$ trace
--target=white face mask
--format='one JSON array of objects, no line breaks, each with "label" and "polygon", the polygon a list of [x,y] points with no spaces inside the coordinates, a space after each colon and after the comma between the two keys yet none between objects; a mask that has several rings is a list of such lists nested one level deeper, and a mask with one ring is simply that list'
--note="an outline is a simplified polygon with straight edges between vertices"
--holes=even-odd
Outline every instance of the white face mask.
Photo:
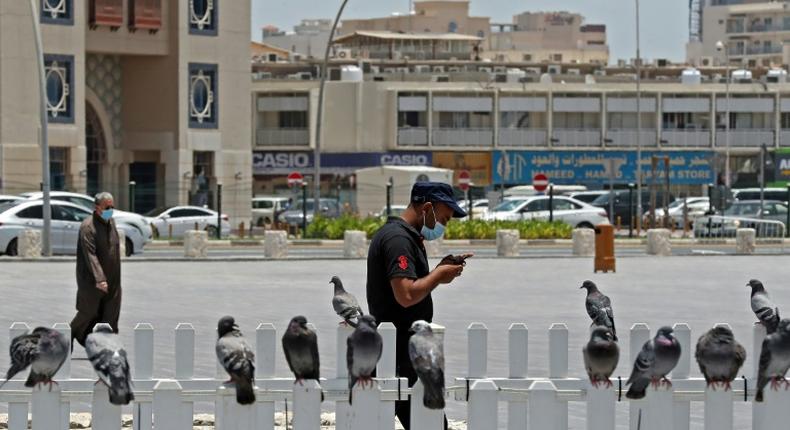
[{"label": "white face mask", "polygon": [[435,222],[435,226],[432,228],[428,228],[427,225],[425,214],[423,214],[423,226],[421,230],[421,234],[426,240],[430,241],[439,239],[444,236],[445,230],[445,226],[441,223],[440,223],[436,217],[435,211],[432,204],[432,211],[434,216]]}]

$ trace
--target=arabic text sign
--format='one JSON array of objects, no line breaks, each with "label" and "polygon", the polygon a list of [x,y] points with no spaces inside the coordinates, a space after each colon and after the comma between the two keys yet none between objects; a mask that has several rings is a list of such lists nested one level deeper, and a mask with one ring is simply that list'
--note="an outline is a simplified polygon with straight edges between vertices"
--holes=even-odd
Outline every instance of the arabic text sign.
[{"label": "arabic text sign", "polygon": [[[611,168],[614,167],[614,183],[636,183],[636,151],[510,151],[505,158],[501,152],[495,152],[492,161],[493,183],[501,183],[504,175],[505,184],[529,184],[536,174],[542,173],[548,176],[553,184],[604,184],[609,182]],[[712,183],[714,178],[711,162],[713,153],[704,151],[642,151],[642,174],[645,183],[651,182],[651,157],[655,155],[660,157],[668,156],[670,161],[669,178],[672,184],[694,185]],[[664,163],[660,158],[657,168],[657,180],[664,180]]]}]

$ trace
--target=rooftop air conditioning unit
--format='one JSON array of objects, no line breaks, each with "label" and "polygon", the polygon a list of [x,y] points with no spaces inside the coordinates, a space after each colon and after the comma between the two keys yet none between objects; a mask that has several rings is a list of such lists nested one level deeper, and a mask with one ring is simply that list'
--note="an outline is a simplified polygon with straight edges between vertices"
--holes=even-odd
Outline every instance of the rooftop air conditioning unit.
[{"label": "rooftop air conditioning unit", "polygon": [[714,59],[711,57],[701,57],[700,61],[700,65],[704,67],[710,67],[714,65]]},{"label": "rooftop air conditioning unit", "polygon": [[454,73],[458,73],[462,71],[460,67],[456,66],[452,66],[448,68],[448,72]]},{"label": "rooftop air conditioning unit", "polygon": [[434,66],[433,68],[433,72],[438,73],[444,73],[445,71],[445,70],[444,66]]},{"label": "rooftop air conditioning unit", "polygon": [[413,68],[415,69],[415,73],[430,73],[431,69],[430,66],[426,65],[417,65]]},{"label": "rooftop air conditioning unit", "polygon": [[494,76],[494,82],[501,83],[507,83],[507,74],[503,73],[496,73]]},{"label": "rooftop air conditioning unit", "polygon": [[450,76],[444,75],[434,75],[431,77],[431,81],[434,82],[450,82],[449,77]]},{"label": "rooftop air conditioning unit", "polygon": [[493,71],[496,73],[506,73],[506,67],[500,66],[496,66]]},{"label": "rooftop air conditioning unit", "polygon": [[567,72],[568,75],[581,75],[581,73],[580,69],[568,69]]},{"label": "rooftop air conditioning unit", "polygon": [[549,65],[548,68],[548,73],[554,75],[558,75],[562,73],[562,69],[560,65]]},{"label": "rooftop air conditioning unit", "polygon": [[352,58],[352,51],[349,49],[340,49],[336,51],[335,56],[336,58],[341,59],[348,59]]},{"label": "rooftop air conditioning unit", "polygon": [[478,70],[479,72],[484,73],[492,73],[492,71],[491,67],[479,67]]}]

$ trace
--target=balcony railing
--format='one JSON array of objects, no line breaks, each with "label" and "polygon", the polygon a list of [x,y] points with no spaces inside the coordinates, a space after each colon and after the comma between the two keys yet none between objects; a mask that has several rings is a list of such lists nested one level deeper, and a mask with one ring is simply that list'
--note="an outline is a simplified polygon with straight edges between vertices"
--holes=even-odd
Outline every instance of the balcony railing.
[{"label": "balcony railing", "polygon": [[516,147],[543,147],[547,146],[547,131],[544,129],[536,129],[532,128],[528,129],[518,128],[499,128],[499,146]]},{"label": "balcony railing", "polygon": [[433,130],[433,146],[472,147],[489,147],[493,146],[493,130],[489,128],[438,128]]},{"label": "balcony railing", "polygon": [[780,131],[780,136],[779,145],[785,147],[790,147],[790,129],[784,129]]},{"label": "balcony railing", "polygon": [[553,134],[553,145],[561,147],[588,147],[601,146],[601,131],[598,129],[556,129],[555,127]]},{"label": "balcony railing", "polygon": [[710,130],[704,129],[695,129],[691,130],[677,129],[670,129],[668,130],[662,130],[661,135],[662,146],[669,147],[711,147],[711,135]]},{"label": "balcony railing", "polygon": [[398,128],[398,137],[397,144],[401,146],[428,146],[428,135],[427,128],[423,127],[410,127],[408,128]]},{"label": "balcony railing", "polygon": [[637,148],[637,137],[639,134],[640,145],[644,147],[655,147],[657,142],[655,129],[642,129],[641,133],[637,130],[626,129],[622,130],[609,129],[606,134],[606,146],[617,147],[622,147]]},{"label": "balcony railing", "polygon": [[[763,143],[770,147],[774,146],[774,131],[765,129],[751,129],[747,130],[741,129],[731,129],[729,132],[729,147],[760,147]],[[716,147],[723,148],[727,146],[727,132],[721,129],[716,131]]]},{"label": "balcony railing", "polygon": [[790,25],[780,24],[775,24],[767,25],[760,23],[759,24],[745,25],[742,22],[737,24],[732,24],[728,25],[726,33],[730,34],[747,33],[778,32],[785,31],[790,31]]},{"label": "balcony railing", "polygon": [[310,144],[309,130],[306,128],[271,128],[267,129],[257,129],[256,142],[258,146],[306,146]]}]

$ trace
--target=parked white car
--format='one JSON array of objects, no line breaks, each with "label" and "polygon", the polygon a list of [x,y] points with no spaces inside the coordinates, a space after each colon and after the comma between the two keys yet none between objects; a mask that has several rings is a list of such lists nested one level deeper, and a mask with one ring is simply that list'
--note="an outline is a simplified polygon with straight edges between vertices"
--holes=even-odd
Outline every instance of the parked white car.
[{"label": "parked white car", "polygon": [[280,213],[287,209],[288,201],[288,197],[279,197],[269,196],[267,197],[254,197],[252,200],[252,218],[255,225],[260,227],[261,226],[272,224],[276,217]]},{"label": "parked white car", "polygon": [[[489,209],[489,203],[488,199],[477,199],[472,201],[472,219],[484,219]],[[469,204],[469,200],[461,200],[456,203],[469,214],[469,210],[468,208]],[[467,216],[461,220],[467,220],[470,218]]]},{"label": "parked white car", "polygon": [[[691,227],[696,219],[706,214],[710,208],[710,202],[708,197],[687,197],[689,198],[680,199],[673,201],[668,207],[668,215],[672,220],[677,228],[683,228],[684,216],[684,205],[687,207],[688,213],[687,217]],[[656,220],[660,220],[667,216],[663,208],[657,208],[655,211]],[[645,220],[649,219],[650,213],[645,213]]]},{"label": "parked white car", "polygon": [[[194,230],[197,223],[197,229],[207,231],[210,238],[216,237],[217,227],[217,212],[206,208],[194,206],[176,206],[155,209],[146,214],[149,224],[153,225],[158,233],[158,237],[163,238],[171,237],[174,238],[182,238],[187,231]],[[221,233],[222,237],[226,237],[230,235],[231,228],[228,220],[228,216],[224,214],[221,217]],[[172,236],[170,236],[172,228]]]},{"label": "parked white car", "polygon": [[[144,216],[135,213],[114,209],[113,212],[113,218],[117,223],[124,223],[133,226],[139,230],[141,235],[145,238],[146,242],[150,242],[153,238],[152,228]],[[61,191],[51,191],[50,195],[51,201],[64,201],[78,205],[84,208],[90,212],[93,212],[95,206],[93,197],[84,194]],[[39,200],[43,199],[43,192],[33,192],[31,193],[24,193],[20,195],[29,200]]]},{"label": "parked white car", "polygon": [[[43,200],[20,200],[15,202],[10,202],[0,205],[0,253],[12,256],[17,255],[18,238],[25,229],[43,229]],[[80,224],[84,220],[92,215],[92,211],[88,210],[81,206],[63,201],[53,200],[51,204],[51,244],[53,254],[70,255],[76,254]],[[116,227],[124,232],[126,239],[126,256],[143,252],[146,241],[138,228],[121,221],[116,220]]]},{"label": "parked white car", "polygon": [[23,198],[18,196],[4,195],[0,195],[0,205],[10,202],[21,200],[23,200]]},{"label": "parked white car", "polygon": [[[568,197],[556,196],[553,199],[553,215],[555,220],[562,221],[574,227],[581,228],[592,228],[597,225],[609,223],[606,212],[602,209]],[[488,212],[486,219],[491,220],[505,220],[514,221],[532,219],[549,220],[549,196],[533,196],[520,199],[507,199]]]}]

